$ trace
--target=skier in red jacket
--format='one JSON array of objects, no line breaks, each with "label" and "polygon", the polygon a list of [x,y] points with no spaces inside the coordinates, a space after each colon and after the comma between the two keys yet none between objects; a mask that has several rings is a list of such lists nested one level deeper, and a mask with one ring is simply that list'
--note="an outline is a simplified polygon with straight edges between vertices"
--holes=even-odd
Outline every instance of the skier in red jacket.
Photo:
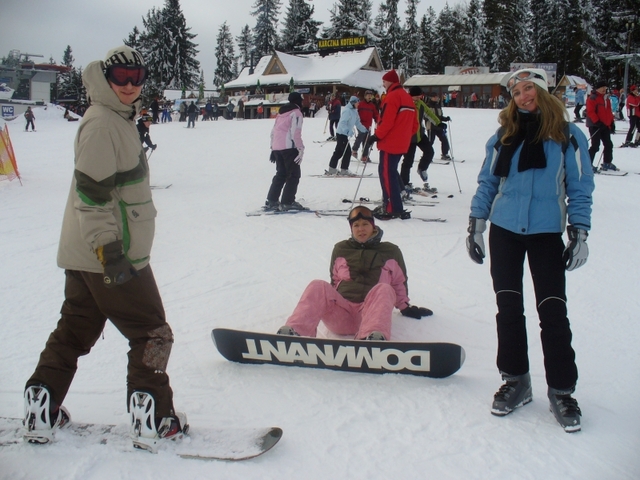
[{"label": "skier in red jacket", "polygon": [[[591,138],[591,147],[589,148],[592,164],[602,141],[603,147],[603,159],[602,170],[619,170],[612,162],[613,156],[613,146],[611,138],[611,134],[614,127],[614,118],[612,113],[610,100],[605,95],[608,84],[604,81],[598,81],[594,87],[586,102],[587,117],[586,126],[588,127]],[[594,172],[596,168],[594,165]]]},{"label": "skier in red jacket", "polygon": [[[380,153],[379,176],[383,194],[383,205],[374,211],[375,217],[384,220],[395,218],[410,219],[409,212],[404,211],[401,196],[401,187],[398,172],[398,165],[402,156],[408,151],[411,139],[418,129],[418,122],[414,104],[412,98],[402,87],[398,76],[395,70],[391,70],[382,77],[383,85],[387,93],[381,109],[380,120],[376,128],[374,135],[370,137],[371,143],[377,140]],[[369,150],[365,148],[367,155]]]},{"label": "skier in red jacket", "polygon": [[363,126],[367,128],[367,132],[358,132],[353,146],[352,153],[353,157],[356,158],[360,145],[365,146],[374,120],[377,124],[379,120],[379,113],[377,105],[373,101],[373,92],[370,90],[366,90],[364,97],[364,101],[359,102],[358,107],[357,107],[360,120]]}]

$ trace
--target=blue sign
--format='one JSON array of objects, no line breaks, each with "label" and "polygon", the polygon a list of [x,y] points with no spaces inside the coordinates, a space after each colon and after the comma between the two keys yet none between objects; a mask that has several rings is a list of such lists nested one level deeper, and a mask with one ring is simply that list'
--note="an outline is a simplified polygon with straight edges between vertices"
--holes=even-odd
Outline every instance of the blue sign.
[{"label": "blue sign", "polygon": [[14,106],[4,105],[2,105],[2,117],[15,117],[14,110]]}]

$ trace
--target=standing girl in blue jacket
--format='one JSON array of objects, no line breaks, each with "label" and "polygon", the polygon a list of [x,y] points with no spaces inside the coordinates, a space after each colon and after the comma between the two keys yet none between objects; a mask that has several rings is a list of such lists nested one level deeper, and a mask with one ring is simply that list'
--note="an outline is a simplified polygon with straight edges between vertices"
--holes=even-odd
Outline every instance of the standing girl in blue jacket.
[{"label": "standing girl in blue jacket", "polygon": [[[326,173],[329,175],[343,175],[352,176],[353,174],[348,170],[352,153],[351,147],[349,143],[349,138],[354,135],[353,128],[356,127],[360,133],[366,133],[369,131],[361,123],[357,109],[359,98],[355,96],[351,96],[349,102],[342,111],[336,131],[336,146],[333,154],[330,160],[329,167]],[[341,159],[341,168],[338,172],[337,167],[339,159]]]},{"label": "standing girl in blue jacket", "polygon": [[[580,431],[580,408],[572,397],[578,377],[574,351],[571,345],[572,334],[567,316],[565,285],[565,271],[580,267],[586,262],[588,254],[586,240],[589,229],[594,181],[586,136],[568,118],[564,104],[548,92],[546,73],[539,69],[517,70],[506,84],[513,100],[499,115],[500,128],[487,143],[485,159],[478,178],[478,189],[472,200],[467,243],[470,258],[477,263],[482,263],[485,255],[483,237],[486,221],[490,220],[489,245],[491,260],[491,272],[498,310],[496,318],[498,338],[497,366],[505,382],[494,396],[491,414],[503,416],[532,401],[523,295],[523,266],[526,255],[532,276],[541,331],[541,337],[550,405],[556,419],[567,432]],[[562,236],[567,220],[568,246],[563,243]]]}]

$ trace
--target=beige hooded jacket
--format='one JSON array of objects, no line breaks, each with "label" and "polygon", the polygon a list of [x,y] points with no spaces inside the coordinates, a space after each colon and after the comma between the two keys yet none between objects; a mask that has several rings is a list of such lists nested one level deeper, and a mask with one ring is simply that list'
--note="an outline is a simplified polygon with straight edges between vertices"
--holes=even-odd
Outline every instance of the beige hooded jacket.
[{"label": "beige hooded jacket", "polygon": [[95,254],[95,248],[122,239],[126,258],[139,270],[148,264],[154,235],[156,211],[152,201],[148,165],[133,118],[140,108],[140,99],[132,105],[123,105],[110,87],[103,72],[104,65],[102,61],[96,61],[89,64],[83,74],[83,82],[91,103],[79,126],[74,145],[75,161],[75,170],[64,215],[57,260],[59,267],[66,269],[102,273],[103,269]]}]

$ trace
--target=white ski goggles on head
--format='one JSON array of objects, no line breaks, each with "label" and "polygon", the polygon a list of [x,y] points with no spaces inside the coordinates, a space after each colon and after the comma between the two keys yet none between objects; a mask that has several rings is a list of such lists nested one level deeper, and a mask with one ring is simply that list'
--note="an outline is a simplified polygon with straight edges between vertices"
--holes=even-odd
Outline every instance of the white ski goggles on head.
[{"label": "white ski goggles on head", "polygon": [[548,89],[546,74],[543,70],[537,69],[522,69],[514,72],[507,82],[506,87],[510,94],[512,89],[517,83],[524,81],[529,81],[535,83],[541,87],[546,90]]}]

